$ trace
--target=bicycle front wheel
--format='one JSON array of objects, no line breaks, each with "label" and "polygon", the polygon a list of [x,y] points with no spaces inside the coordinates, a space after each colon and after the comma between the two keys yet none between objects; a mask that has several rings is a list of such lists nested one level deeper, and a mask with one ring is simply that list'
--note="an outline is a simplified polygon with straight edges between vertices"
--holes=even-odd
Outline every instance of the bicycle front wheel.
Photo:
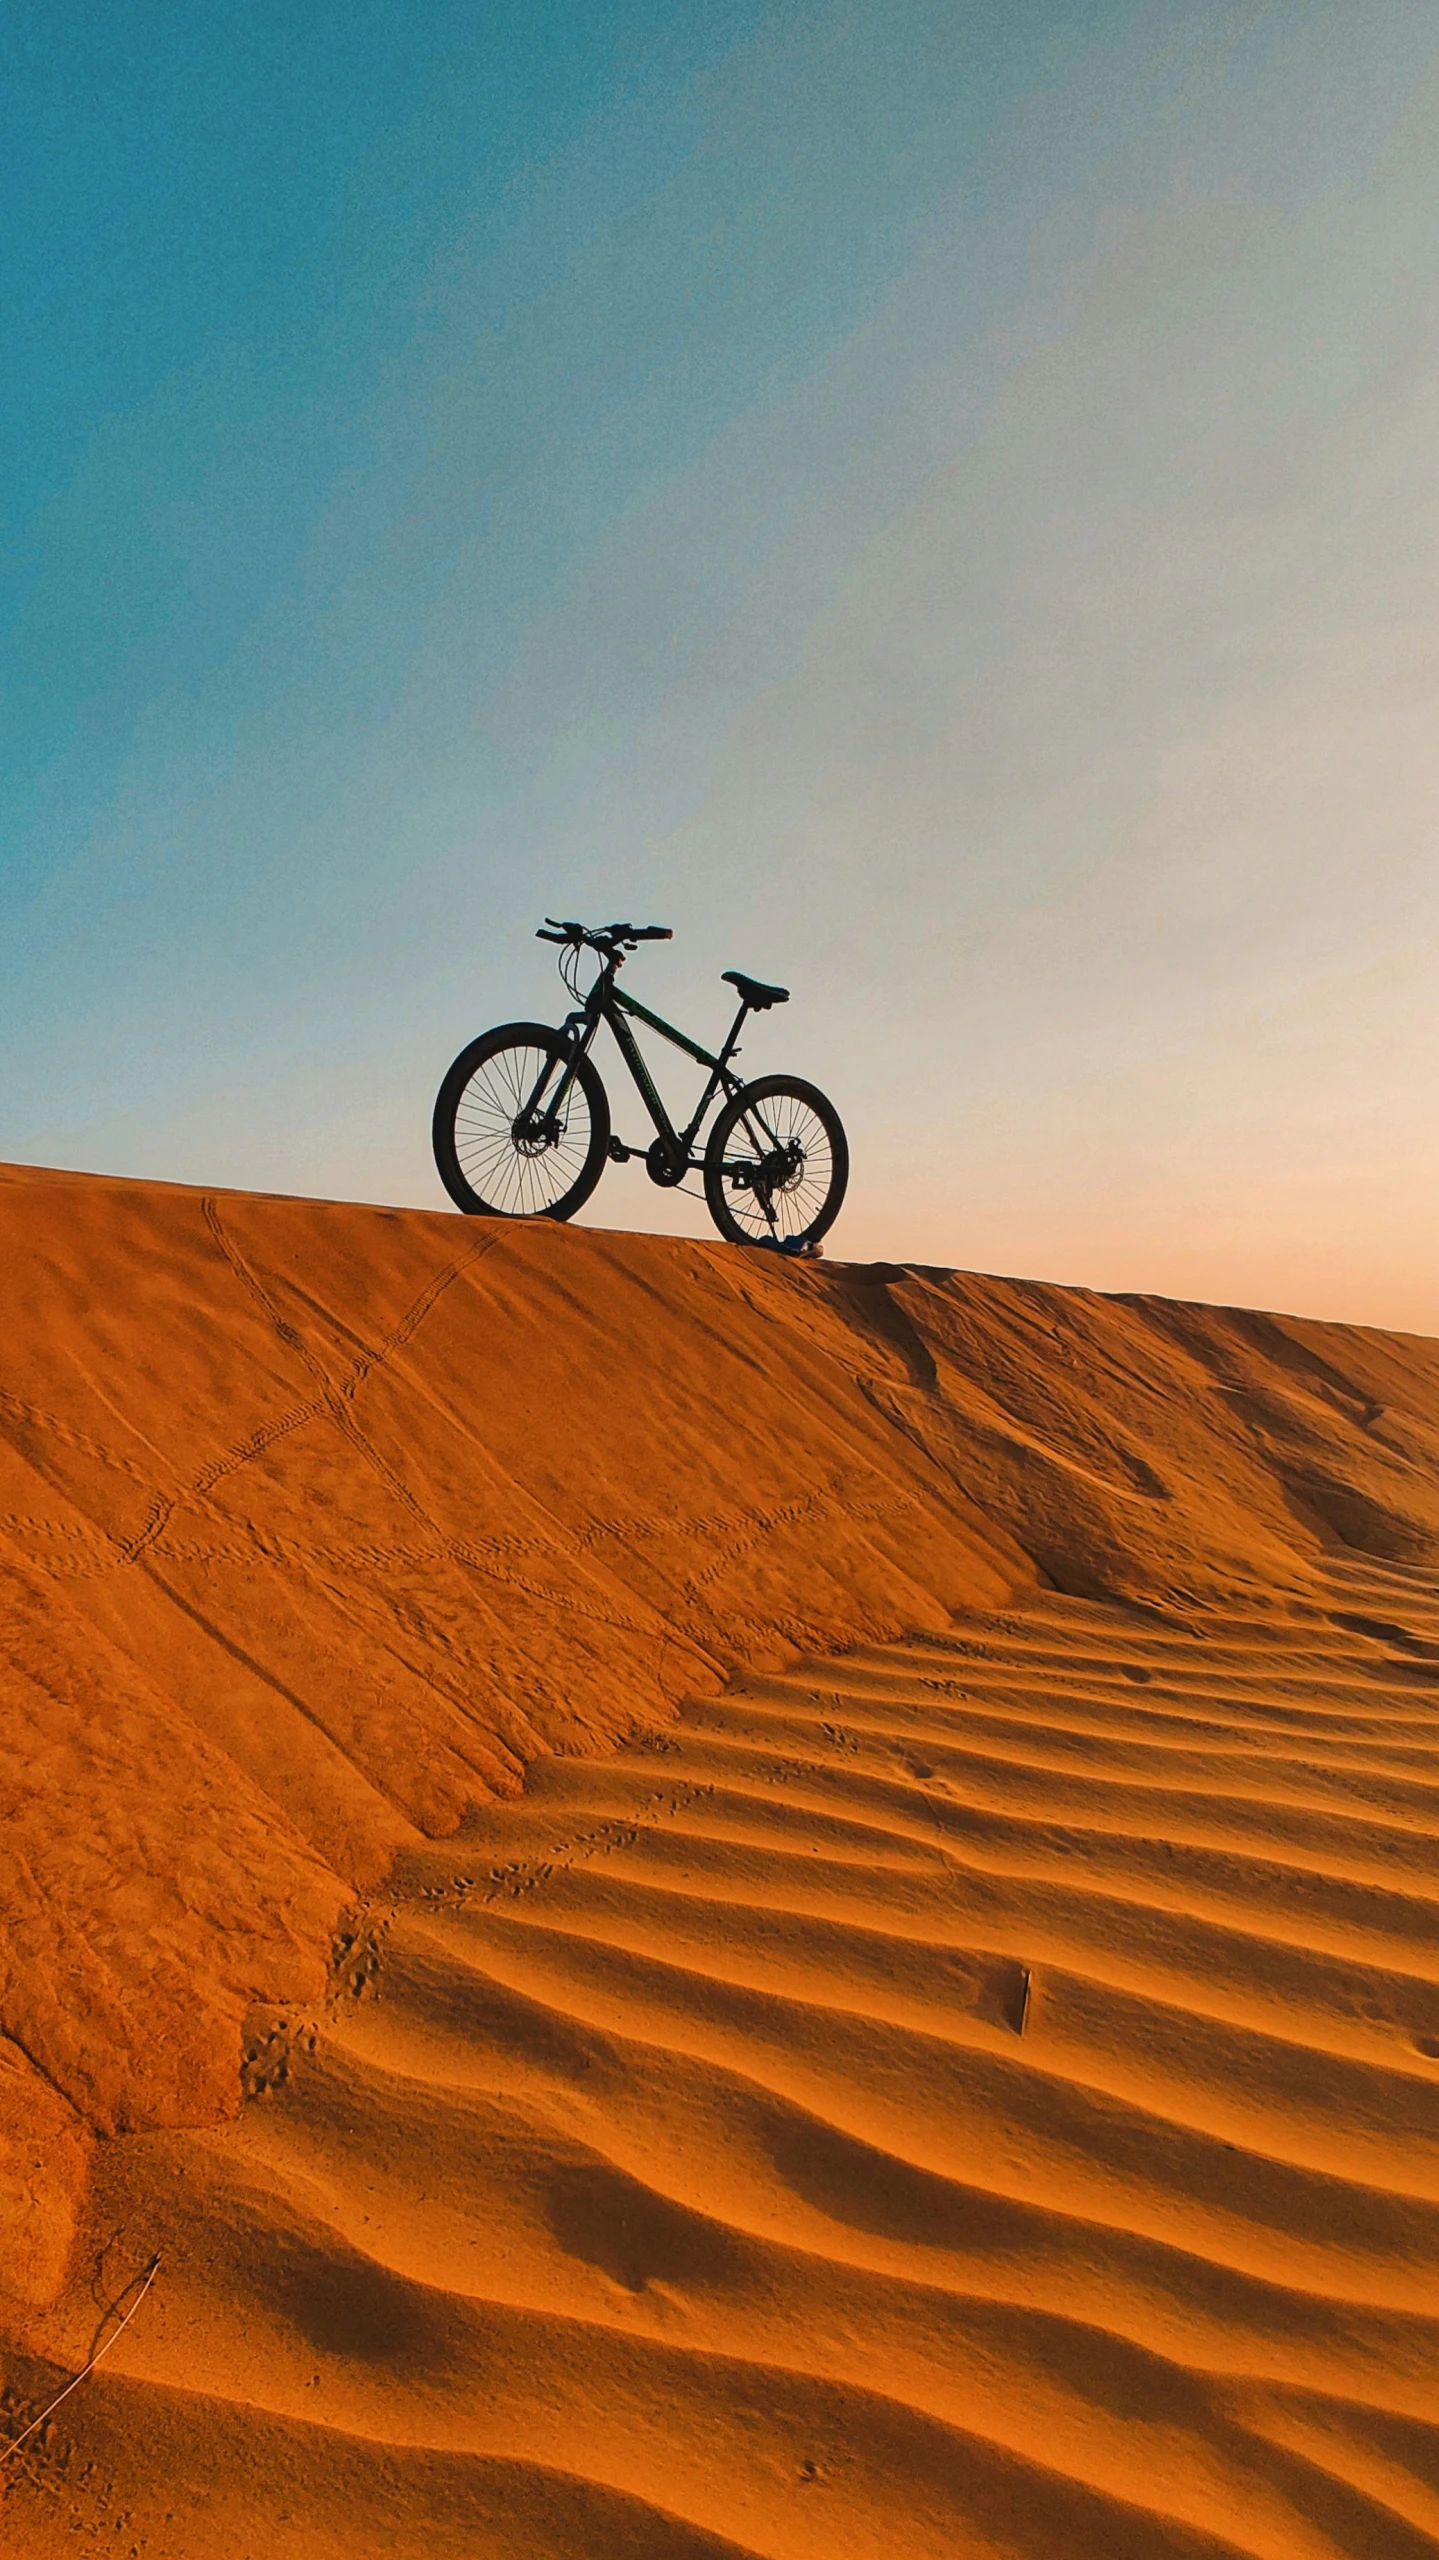
[{"label": "bicycle front wheel", "polygon": [[454,1062],[442,1083],[434,1111],[433,1140],[436,1165],[449,1196],[465,1214],[570,1219],[592,1194],[606,1161],[611,1120],[604,1087],[592,1062],[583,1056],[570,1069],[568,1044],[551,1027],[520,1022],[492,1030],[473,1041]]},{"label": "bicycle front wheel", "polygon": [[789,1250],[819,1240],[834,1222],[844,1199],[849,1170],[848,1145],[837,1111],[818,1089],[799,1079],[776,1074],[745,1087],[719,1114],[705,1152],[704,1183],[707,1206],[722,1236],[736,1243],[771,1243]]}]

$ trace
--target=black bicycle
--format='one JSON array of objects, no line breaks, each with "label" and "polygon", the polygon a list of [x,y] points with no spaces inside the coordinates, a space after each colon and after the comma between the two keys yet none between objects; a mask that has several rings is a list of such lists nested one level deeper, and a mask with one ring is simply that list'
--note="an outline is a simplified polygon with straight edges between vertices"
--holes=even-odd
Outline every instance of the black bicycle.
[{"label": "black bicycle", "polygon": [[[642,942],[671,940],[670,929],[619,923],[597,929],[549,918],[536,937],[562,946],[561,976],[577,1007],[558,1028],[527,1022],[504,1024],[469,1043],[452,1065],[437,1096],[433,1125],[434,1156],[448,1195],[466,1214],[570,1218],[591,1197],[606,1163],[642,1157],[654,1183],[672,1189],[698,1170],[711,1216],[724,1238],[797,1254],[816,1248],[840,1211],[848,1180],[848,1147],[834,1106],[811,1083],[776,1074],[745,1084],[731,1069],[747,1017],[788,1001],[788,991],[730,969],[722,975],[738,992],[740,1010],[717,1057],[648,1009],[616,984],[625,956]],[[674,1128],[639,1050],[630,1021],[641,1021],[710,1071],[697,1107],[686,1128]],[[601,1023],[607,1023],[657,1132],[648,1146],[628,1146],[613,1134],[608,1096],[590,1053]],[[723,1102],[701,1153],[695,1145],[706,1115],[719,1097]],[[586,952],[598,959],[598,972],[586,993],[578,984]]]}]

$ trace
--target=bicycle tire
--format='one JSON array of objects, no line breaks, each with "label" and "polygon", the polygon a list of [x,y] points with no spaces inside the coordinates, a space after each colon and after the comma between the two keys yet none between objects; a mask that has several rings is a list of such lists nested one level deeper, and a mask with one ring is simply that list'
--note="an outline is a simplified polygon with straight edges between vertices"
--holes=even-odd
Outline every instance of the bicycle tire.
[{"label": "bicycle tire", "polygon": [[[521,1022],[499,1026],[470,1042],[454,1061],[441,1084],[435,1105],[432,1134],[436,1165],[449,1198],[465,1215],[542,1216],[564,1223],[592,1196],[607,1159],[610,1135],[609,1101],[599,1074],[588,1056],[579,1059],[567,1103],[565,1129],[559,1138],[540,1147],[526,1146],[516,1133],[521,1108],[542,1071],[545,1056],[557,1063],[567,1054],[564,1037],[550,1026]],[[578,1123],[573,1100],[578,1092],[583,1116]]]},{"label": "bicycle tire", "polygon": [[[839,1115],[827,1098],[809,1082],[785,1075],[771,1075],[746,1086],[726,1106],[714,1124],[706,1149],[703,1173],[706,1202],[717,1230],[730,1242],[746,1244],[776,1243],[788,1251],[817,1241],[830,1229],[843,1203],[849,1175],[848,1143]],[[802,1149],[798,1170],[767,1193],[774,1220],[764,1215],[765,1188],[760,1169],[796,1143]],[[737,1203],[752,1202],[746,1224]],[[816,1123],[823,1143],[812,1142]]]}]

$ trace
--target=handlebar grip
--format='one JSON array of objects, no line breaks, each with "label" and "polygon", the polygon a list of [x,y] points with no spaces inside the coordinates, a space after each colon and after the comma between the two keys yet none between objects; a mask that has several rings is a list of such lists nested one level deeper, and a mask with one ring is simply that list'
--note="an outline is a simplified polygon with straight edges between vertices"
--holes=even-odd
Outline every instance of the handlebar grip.
[{"label": "handlebar grip", "polygon": [[551,943],[564,945],[568,938],[563,932],[555,931],[547,931],[542,928],[536,931],[535,938]]},{"label": "handlebar grip", "polygon": [[639,928],[631,928],[635,941],[644,940],[665,940],[673,938],[673,929],[654,926]]}]

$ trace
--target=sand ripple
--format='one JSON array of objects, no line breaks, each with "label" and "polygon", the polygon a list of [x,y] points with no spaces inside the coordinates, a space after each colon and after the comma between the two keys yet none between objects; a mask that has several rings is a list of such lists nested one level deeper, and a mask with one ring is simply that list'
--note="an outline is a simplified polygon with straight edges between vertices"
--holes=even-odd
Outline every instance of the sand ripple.
[{"label": "sand ripple", "polygon": [[743,1679],[613,1759],[545,1763],[524,1799],[407,1858],[396,1897],[370,1907],[342,1950],[326,2005],[253,2018],[244,2113],[233,2127],[114,2144],[95,2207],[130,2255],[162,2247],[168,2277],[91,2392],[49,2540],[42,2497],[26,2501],[34,2551],[76,2547],[60,2511],[145,2554],[506,2555],[506,2560],[726,2554],[1313,2560],[1439,2552],[1439,1738],[1432,1695],[1407,1675],[1439,1642],[1439,1591],[1416,1570],[1358,1565],[1282,1611],[1176,1617],[1047,1595],[969,1631]]}]

